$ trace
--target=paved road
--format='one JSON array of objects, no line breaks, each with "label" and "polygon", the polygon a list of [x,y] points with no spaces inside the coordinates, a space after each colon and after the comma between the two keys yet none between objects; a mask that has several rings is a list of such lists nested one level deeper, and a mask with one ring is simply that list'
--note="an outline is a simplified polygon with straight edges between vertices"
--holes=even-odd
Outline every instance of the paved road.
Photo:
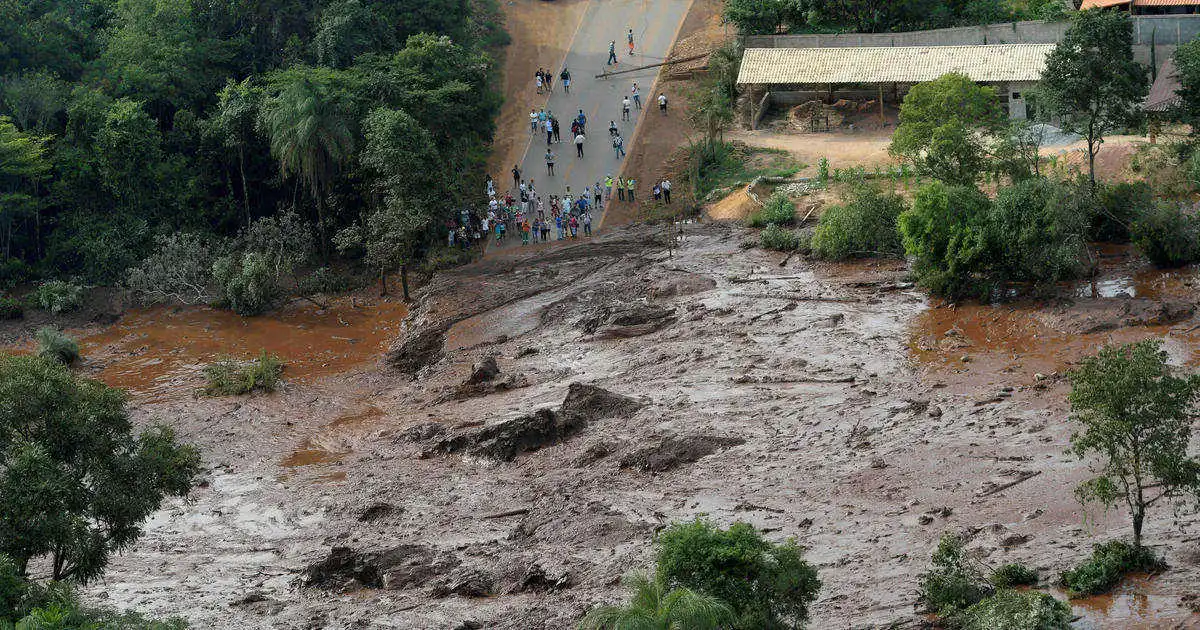
[{"label": "paved road", "polygon": [[[556,155],[555,176],[548,176],[544,157],[547,146],[545,132],[533,134],[525,127],[530,140],[521,165],[524,180],[533,179],[540,194],[546,199],[551,194],[562,196],[568,186],[576,197],[585,186],[619,174],[623,161],[616,158],[608,132],[609,121],[616,121],[628,152],[634,144],[635,134],[653,128],[653,116],[659,115],[651,88],[659,69],[654,68],[598,79],[595,75],[661,62],[670,50],[692,0],[590,0],[564,60],[546,60],[545,67],[555,75],[554,90],[547,102],[530,103],[525,109],[544,106],[560,120],[562,142],[549,147]],[[587,119],[583,158],[578,158],[570,133],[570,122],[582,109]],[[639,85],[644,110],[632,110],[632,121],[621,121],[621,102],[635,81]],[[498,188],[504,190],[512,186],[511,164],[496,176]],[[566,95],[558,77],[565,63],[572,75],[571,93]],[[617,41],[618,65],[606,65],[609,41]],[[632,57],[627,52],[626,37],[630,27],[634,31],[635,53]],[[520,238],[512,234],[503,244],[503,248],[520,246]],[[639,196],[648,191],[648,186],[638,183]],[[601,225],[601,215],[593,212],[594,225]],[[637,126],[642,116],[649,116],[646,124]]]}]

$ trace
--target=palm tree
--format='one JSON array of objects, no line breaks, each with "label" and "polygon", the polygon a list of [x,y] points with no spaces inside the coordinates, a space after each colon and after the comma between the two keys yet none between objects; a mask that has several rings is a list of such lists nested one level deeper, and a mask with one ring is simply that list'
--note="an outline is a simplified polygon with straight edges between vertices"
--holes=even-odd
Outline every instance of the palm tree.
[{"label": "palm tree", "polygon": [[668,591],[662,580],[652,579],[642,572],[627,576],[623,581],[632,594],[632,600],[625,606],[600,606],[589,611],[579,623],[578,630],[716,630],[733,622],[735,612],[720,599],[684,588],[678,588]]},{"label": "palm tree", "polygon": [[355,138],[348,109],[344,103],[345,95],[337,93],[336,79],[327,69],[297,67],[278,74],[271,81],[275,93],[264,102],[259,122],[269,138],[272,155],[279,160],[282,175],[297,177],[297,182],[306,184],[315,204],[323,251],[327,253],[327,242],[323,211],[324,195],[338,170],[353,154]]}]

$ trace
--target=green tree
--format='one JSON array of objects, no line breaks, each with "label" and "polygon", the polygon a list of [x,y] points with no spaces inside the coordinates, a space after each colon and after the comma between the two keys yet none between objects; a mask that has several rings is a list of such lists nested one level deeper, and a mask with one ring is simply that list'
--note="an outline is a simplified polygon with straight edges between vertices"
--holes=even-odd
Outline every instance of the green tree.
[{"label": "green tree", "polygon": [[906,254],[915,259],[914,268],[919,283],[933,293],[949,297],[984,296],[991,291],[986,276],[989,270],[988,219],[991,203],[978,189],[968,186],[949,186],[941,182],[933,182],[918,190],[910,209],[899,215],[898,224]]},{"label": "green tree", "polygon": [[978,85],[963,74],[949,73],[936,80],[915,85],[905,97],[900,109],[899,122],[889,150],[892,154],[934,177],[952,184],[967,185],[974,184],[989,165],[991,144],[1006,125],[994,88]]},{"label": "green tree", "polygon": [[127,99],[117,99],[106,108],[101,126],[95,135],[95,167],[108,194],[112,196],[120,210],[142,217],[156,216],[163,209],[159,202],[165,192],[159,172],[165,161],[159,130],[155,122],[145,111],[141,103]]},{"label": "green tree", "polygon": [[262,98],[261,91],[247,79],[239,82],[230,79],[218,94],[217,108],[208,122],[208,132],[217,137],[225,148],[236,151],[242,192],[245,226],[250,225],[250,198],[246,172],[246,152],[255,139],[255,127],[259,104]]},{"label": "green tree", "polygon": [[323,251],[327,251],[326,223],[324,213],[325,197],[336,174],[352,157],[355,145],[350,87],[345,82],[345,77],[335,71],[322,68],[297,67],[271,75],[268,81],[268,96],[262,104],[260,123],[269,139],[272,154],[278,160],[282,174],[304,184],[314,203]]},{"label": "green tree", "polygon": [[323,10],[312,43],[318,64],[336,68],[343,68],[351,64],[356,57],[366,52],[389,49],[395,46],[393,29],[382,17],[359,0],[343,0],[329,4]]},{"label": "green tree", "polygon": [[1200,390],[1200,378],[1193,376],[1183,378],[1172,375],[1159,340],[1148,340],[1137,343],[1104,347],[1097,356],[1088,358],[1070,375],[1072,420],[1082,426],[1071,438],[1071,452],[1082,459],[1092,455],[1099,457],[1099,474],[1077,487],[1076,494],[1082,503],[1095,502],[1110,508],[1124,503],[1132,520],[1135,547],[1140,547],[1147,510],[1165,499],[1186,495],[1200,501],[1200,460],[1187,454],[1188,445],[1193,433],[1192,422],[1195,401]]},{"label": "green tree", "polygon": [[816,569],[803,560],[803,550],[792,540],[777,544],[768,541],[750,524],[738,521],[725,530],[703,520],[673,524],[658,537],[657,574],[668,588],[684,587],[716,597],[730,605],[737,616],[736,628],[766,630],[798,627],[808,620],[810,604],[814,601],[821,586]]},{"label": "green tree", "polygon": [[1001,281],[1029,281],[1037,283],[1052,283],[1067,279],[1079,272],[1085,252],[1088,212],[1079,206],[1083,202],[1073,188],[1043,179],[1030,179],[998,190],[989,219],[989,242],[993,250],[994,272]]},{"label": "green tree", "polygon": [[88,581],[101,575],[110,554],[128,548],[141,534],[140,524],[161,505],[164,496],[182,496],[188,492],[199,469],[199,455],[194,448],[177,444],[170,428],[157,425],[135,436],[123,393],[92,380],[77,377],[66,368],[36,357],[4,356],[0,358],[0,540],[0,553],[10,557],[23,577],[31,560],[48,556],[50,575],[54,580]]},{"label": "green tree", "polygon": [[1116,11],[1089,10],[1078,12],[1063,38],[1049,55],[1038,89],[1041,106],[1058,117],[1064,130],[1083,136],[1087,143],[1091,186],[1095,188],[1095,158],[1107,133],[1133,123],[1148,89],[1145,71],[1133,58],[1132,44],[1133,40],[1132,21],[1127,13]]},{"label": "green tree", "polygon": [[45,133],[56,116],[65,111],[69,90],[68,84],[57,77],[43,70],[39,70],[6,77],[0,80],[0,98],[18,126],[23,130]]},{"label": "green tree", "polygon": [[742,35],[753,35],[774,34],[778,32],[803,25],[805,21],[805,8],[801,0],[724,0],[724,15],[727,21],[734,23]]},{"label": "green tree", "polygon": [[830,259],[840,259],[875,256],[899,256],[904,251],[897,227],[897,219],[906,209],[906,202],[897,194],[885,194],[873,186],[864,185],[857,188],[846,203],[826,207],[813,234],[811,246],[815,256]]},{"label": "green tree", "polygon": [[1183,121],[1191,125],[1193,134],[1200,132],[1200,37],[1178,46],[1175,51],[1173,57],[1180,86],[1176,92],[1181,100],[1175,114]]},{"label": "green tree", "polygon": [[4,223],[4,255],[6,259],[12,256],[13,229],[17,220],[30,216],[40,225],[42,203],[34,194],[33,187],[46,176],[50,168],[46,147],[47,139],[19,131],[7,117],[0,116],[0,215]]},{"label": "green tree", "polygon": [[584,630],[715,630],[725,626],[734,620],[733,610],[718,598],[685,588],[668,589],[663,581],[651,578],[643,574],[633,574],[624,578],[625,585],[632,593],[631,601],[626,606],[600,606],[590,610],[580,622],[578,628]]}]

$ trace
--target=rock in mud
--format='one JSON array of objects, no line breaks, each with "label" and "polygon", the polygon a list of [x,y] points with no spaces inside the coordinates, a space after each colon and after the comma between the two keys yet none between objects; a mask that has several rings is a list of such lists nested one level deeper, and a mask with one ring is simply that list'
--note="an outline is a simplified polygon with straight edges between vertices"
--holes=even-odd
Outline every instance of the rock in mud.
[{"label": "rock in mud", "polygon": [[540,564],[534,563],[526,568],[510,591],[514,593],[523,593],[527,592],[542,593],[569,588],[573,583],[570,573],[566,571],[550,574]]},{"label": "rock in mud", "polygon": [[443,598],[452,595],[458,595],[468,597],[486,597],[493,594],[495,579],[490,573],[476,569],[465,569],[457,572],[443,583],[434,587],[430,593],[433,598]]},{"label": "rock in mud", "polygon": [[1068,334],[1089,334],[1113,330],[1124,327],[1171,325],[1192,317],[1195,312],[1195,305],[1183,301],[1169,300],[1162,301],[1137,298],[1119,297],[1117,298],[1081,299],[1067,306],[1059,308],[1044,316],[1046,324],[1055,329]]},{"label": "rock in mud", "polygon": [[304,571],[303,582],[305,586],[334,590],[348,591],[358,588],[382,588],[392,590],[399,590],[422,586],[439,577],[458,566],[458,560],[426,545],[402,545],[378,552],[360,552],[347,547],[333,547],[326,558],[312,564]]},{"label": "rock in mud", "polygon": [[433,447],[433,452],[445,454],[461,453],[503,461],[511,461],[519,454],[537,450],[545,446],[556,444],[577,433],[587,424],[584,419],[562,416],[551,409],[542,409],[532,414],[461,432],[444,439]]},{"label": "rock in mud", "polygon": [[496,360],[496,356],[488,356],[478,363],[474,364],[470,375],[466,382],[467,385],[475,385],[494,380],[501,372]]},{"label": "rock in mud", "polygon": [[411,442],[419,442],[429,440],[443,435],[447,432],[447,428],[444,424],[437,422],[427,422],[415,425],[406,430],[400,435],[401,439]]},{"label": "rock in mud", "polygon": [[571,383],[567,395],[562,404],[561,414],[568,417],[590,421],[631,415],[640,409],[643,405],[638,400],[591,385],[579,383]]},{"label": "rock in mud", "polygon": [[649,298],[660,300],[691,295],[714,289],[717,285],[715,279],[705,275],[688,272],[670,274],[655,281],[648,289]]},{"label": "rock in mud", "polygon": [[242,597],[230,602],[231,607],[239,608],[247,612],[260,615],[275,615],[282,611],[286,606],[283,602],[267,597],[263,592],[255,590],[248,593]]},{"label": "rock in mud", "polygon": [[662,438],[658,444],[637,450],[624,456],[620,461],[621,468],[633,468],[648,472],[664,472],[699,460],[718,451],[742,444],[746,441],[742,438],[696,435],[683,437],[671,436]]},{"label": "rock in mud", "polygon": [[580,322],[581,327],[587,334],[593,334],[598,338],[624,338],[640,336],[654,332],[672,324],[677,320],[674,316],[675,310],[671,309],[641,304],[632,305],[605,306]]},{"label": "rock in mud", "polygon": [[415,375],[423,368],[440,360],[444,354],[444,346],[445,334],[450,325],[446,323],[423,327],[409,334],[399,345],[394,347],[387,352],[385,359],[388,364],[401,372]]},{"label": "rock in mud", "polygon": [[585,447],[582,453],[575,461],[574,466],[577,468],[585,468],[615,453],[619,448],[619,444],[615,442],[601,441],[589,445]]}]

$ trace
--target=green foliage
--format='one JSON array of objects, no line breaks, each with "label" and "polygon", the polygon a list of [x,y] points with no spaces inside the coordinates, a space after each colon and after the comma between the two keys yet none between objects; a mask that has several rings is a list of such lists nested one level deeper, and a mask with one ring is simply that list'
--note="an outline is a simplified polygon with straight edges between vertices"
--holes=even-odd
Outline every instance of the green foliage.
[{"label": "green foliage", "polygon": [[1192,422],[1195,401],[1200,388],[1200,377],[1181,378],[1172,375],[1159,340],[1148,340],[1131,344],[1104,347],[1098,355],[1084,359],[1076,370],[1070,373],[1072,421],[1078,423],[1081,429],[1071,436],[1071,452],[1081,458],[1098,457],[1100,474],[1077,487],[1076,494],[1081,503],[1096,502],[1108,509],[1123,504],[1129,509],[1134,531],[1134,547],[1141,547],[1144,520],[1148,509],[1165,499],[1186,495],[1200,502],[1200,458],[1188,457],[1188,445],[1193,433]]},{"label": "green foliage", "polygon": [[10,320],[21,319],[24,315],[24,306],[21,301],[10,296],[0,296],[0,320]]},{"label": "green foliage", "polygon": [[1146,213],[1154,210],[1154,192],[1150,185],[1141,181],[1136,182],[1122,182],[1097,186],[1095,201],[1095,211],[1090,222],[1089,239],[1105,242],[1127,242],[1131,240],[1131,226]]},{"label": "green foliage", "polygon": [[80,352],[77,342],[72,337],[57,329],[50,327],[42,327],[36,332],[35,337],[38,345],[37,356],[47,360],[56,362],[63,365],[73,365],[80,357]]},{"label": "green foliage", "polygon": [[742,34],[750,35],[773,34],[781,31],[785,32],[791,28],[797,28],[804,25],[808,7],[798,0],[725,0],[724,13],[725,19],[736,25]]},{"label": "green foliage", "polygon": [[83,299],[83,287],[77,284],[60,280],[52,280],[41,283],[29,294],[28,299],[31,305],[35,308],[48,311],[54,314],[60,314],[72,311],[81,307]]},{"label": "green foliage", "polygon": [[898,218],[907,209],[904,200],[896,194],[886,194],[871,186],[861,186],[855,189],[846,203],[827,207],[822,214],[813,236],[812,247],[815,256],[837,260],[855,257],[878,256],[898,256],[902,254],[903,247],[897,226]]},{"label": "green foliage", "polygon": [[89,581],[101,575],[110,554],[127,548],[141,535],[141,523],[160,507],[164,497],[186,495],[200,466],[197,450],[177,444],[170,428],[158,425],[134,435],[123,393],[96,381],[80,378],[63,366],[32,356],[0,356],[0,476],[0,553],[14,561],[18,575],[25,576],[31,561],[47,558],[42,570],[55,580]]},{"label": "green foliage", "polygon": [[271,393],[275,391],[279,383],[284,366],[277,356],[267,354],[264,349],[256,359],[241,361],[228,358],[209,364],[203,370],[207,383],[203,391],[207,396],[221,396],[242,395],[257,392]]},{"label": "green foliage", "polygon": [[829,162],[826,157],[820,157],[818,164],[818,177],[817,181],[819,186],[823,188],[828,186],[830,179],[830,173]]},{"label": "green foliage", "polygon": [[625,585],[631,592],[631,600],[626,606],[599,606],[589,611],[579,623],[578,630],[673,630],[685,628],[692,630],[717,630],[725,627],[735,619],[732,609],[718,598],[681,587],[669,589],[663,580],[648,577],[644,574],[632,574],[624,578]]},{"label": "green foliage", "polygon": [[891,153],[926,174],[952,184],[973,185],[987,169],[990,161],[989,146],[1006,127],[1006,120],[1000,107],[995,88],[979,85],[963,74],[949,73],[936,80],[915,85],[905,97],[900,109],[899,123],[889,148]]},{"label": "green foliage", "polygon": [[941,615],[948,616],[957,610],[965,609],[981,601],[992,593],[992,588],[984,578],[984,569],[978,562],[971,559],[966,553],[963,540],[954,534],[944,534],[931,558],[931,569],[920,576],[919,597],[924,605]]},{"label": "green foliage", "polygon": [[784,228],[776,224],[768,224],[766,228],[760,233],[760,246],[764,249],[776,251],[795,251],[801,248],[803,244],[799,235],[790,229]]},{"label": "green foliage", "polygon": [[989,221],[989,240],[994,250],[994,269],[1001,279],[1045,283],[1053,283],[1072,277],[1080,269],[1087,226],[1087,214],[1079,210],[1072,190],[1045,179],[1030,179],[998,190]]},{"label": "green foliage", "polygon": [[808,619],[810,606],[821,586],[816,569],[803,560],[803,550],[792,540],[777,544],[768,541],[751,525],[740,521],[723,530],[704,520],[672,524],[658,537],[657,574],[667,588],[686,587],[715,597],[730,605],[738,617],[734,628],[767,630],[797,627]]},{"label": "green foliage", "polygon": [[1200,129],[1200,84],[1200,39],[1195,39],[1181,44],[1174,51],[1173,58],[1180,87],[1175,91],[1181,100],[1175,114],[1178,119],[1191,125],[1193,135]]},{"label": "green foliage", "polygon": [[914,258],[914,270],[920,284],[935,294],[951,297],[973,296],[982,297],[991,292],[991,281],[989,277],[990,253],[988,241],[990,201],[975,188],[948,186],[939,181],[923,186],[917,193],[911,208],[900,215],[898,226],[907,255]]},{"label": "green foliage", "polygon": [[1092,556],[1074,568],[1063,572],[1060,583],[1072,596],[1093,595],[1106,593],[1119,583],[1126,574],[1134,572],[1155,572],[1166,568],[1166,563],[1147,548],[1129,544],[1119,539],[1105,543],[1094,545]]},{"label": "green foliage", "polygon": [[266,257],[259,253],[231,254],[220,258],[213,264],[213,279],[218,288],[217,304],[246,317],[261,314],[270,308],[280,292],[275,276]]},{"label": "green foliage", "polygon": [[1134,60],[1132,48],[1133,36],[1132,21],[1128,13],[1119,11],[1080,11],[1075,13],[1071,26],[1048,57],[1038,89],[1039,107],[1057,118],[1062,129],[1083,136],[1088,144],[1090,182],[1095,187],[1095,156],[1100,149],[1104,136],[1134,122],[1148,90],[1145,69]]},{"label": "green foliage", "polygon": [[691,159],[697,169],[689,177],[698,199],[702,199],[714,191],[749,182],[759,176],[785,178],[794,175],[804,166],[799,163],[785,151],[752,147],[740,144],[717,142],[708,153],[702,144],[691,146]]},{"label": "green foliage", "polygon": [[1018,591],[1002,589],[992,595],[953,615],[949,622],[961,630],[1069,630],[1071,621],[1074,617],[1069,605],[1045,593],[1034,591]]},{"label": "green foliage", "polygon": [[212,279],[213,255],[209,243],[211,239],[197,233],[179,232],[155,237],[155,252],[130,271],[126,285],[146,303],[173,301],[189,304],[208,303],[212,298],[210,287]]},{"label": "green foliage", "polygon": [[26,579],[17,572],[15,562],[0,554],[0,627],[22,630],[184,630],[187,626],[183,619],[151,620],[132,612],[120,613],[109,610],[84,606],[73,589],[68,584],[52,582],[45,586]]},{"label": "green foliage", "polygon": [[11,289],[16,286],[27,281],[33,277],[33,271],[28,264],[22,260],[15,258],[0,259],[0,288]]},{"label": "green foliage", "polygon": [[1130,230],[1132,240],[1141,253],[1158,267],[1178,267],[1200,260],[1200,221],[1176,205],[1164,202],[1152,205],[1133,221]]},{"label": "green foliage", "polygon": [[761,228],[770,225],[785,226],[792,225],[796,221],[795,210],[795,205],[786,194],[776,192],[769,197],[762,209],[750,215],[747,219],[747,226],[754,228]]},{"label": "green foliage", "polygon": [[1009,563],[1002,566],[993,571],[990,578],[990,582],[998,588],[1010,588],[1016,586],[1035,586],[1038,582],[1038,575],[1036,571],[1024,565],[1017,563]]}]

